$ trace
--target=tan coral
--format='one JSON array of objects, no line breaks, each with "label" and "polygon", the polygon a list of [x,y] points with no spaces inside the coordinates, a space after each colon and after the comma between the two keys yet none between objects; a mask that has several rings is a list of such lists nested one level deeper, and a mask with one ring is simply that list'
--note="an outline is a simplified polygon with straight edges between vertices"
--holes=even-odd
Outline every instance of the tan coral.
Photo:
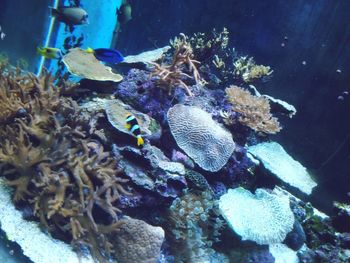
[{"label": "tan coral", "polygon": [[[121,172],[118,168],[117,161],[109,151],[105,151],[100,142],[90,138],[90,120],[82,118],[76,102],[61,96],[59,87],[53,87],[53,79],[45,70],[43,76],[38,78],[33,75],[24,74],[17,69],[5,75],[0,72],[0,96],[11,105],[17,105],[9,110],[9,114],[0,115],[0,158],[1,176],[5,176],[9,185],[15,187],[14,202],[21,201],[32,207],[34,214],[48,231],[52,233],[64,233],[71,237],[73,244],[83,244],[90,248],[92,255],[100,262],[108,262],[108,255],[112,256],[113,248],[110,241],[110,234],[118,229],[122,223],[118,217],[119,210],[116,203],[121,194],[130,194],[123,185],[128,181],[120,177]],[[92,211],[96,205],[112,216],[103,225],[98,221]],[[23,108],[23,113],[17,116],[18,107]]]},{"label": "tan coral", "polygon": [[110,81],[119,82],[123,79],[122,75],[113,73],[111,68],[104,65],[97,60],[93,54],[79,48],[75,48],[68,51],[70,52],[64,56],[62,60],[66,66],[69,72],[80,77],[93,80],[104,81]]},{"label": "tan coral", "polygon": [[[187,78],[194,79],[195,83],[199,85],[205,85],[206,81],[201,77],[198,71],[197,66],[200,62],[194,59],[193,51],[191,46],[188,42],[187,38],[184,34],[180,34],[180,38],[177,39],[176,44],[174,44],[175,50],[172,61],[171,65],[163,65],[155,63],[151,63],[154,67],[150,77],[156,77],[158,81],[158,85],[163,88],[168,90],[170,95],[174,87],[180,87],[184,89],[189,96],[194,96],[187,84],[182,80]],[[185,73],[186,68],[191,75]]]},{"label": "tan coral", "polygon": [[235,86],[231,86],[225,89],[228,101],[232,104],[232,109],[236,112],[240,113],[239,121],[243,124],[258,132],[273,134],[280,132],[281,128],[277,118],[273,117],[270,112],[270,107],[269,103],[267,99],[263,97],[257,97],[252,95],[247,91],[239,87]]}]

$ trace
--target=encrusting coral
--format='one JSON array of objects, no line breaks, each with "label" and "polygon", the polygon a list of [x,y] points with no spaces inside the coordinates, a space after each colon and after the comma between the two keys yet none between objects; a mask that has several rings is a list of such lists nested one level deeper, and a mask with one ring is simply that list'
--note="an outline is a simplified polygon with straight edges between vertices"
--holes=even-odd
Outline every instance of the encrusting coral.
[{"label": "encrusting coral", "polygon": [[231,86],[225,89],[228,101],[232,104],[232,109],[240,114],[239,121],[243,124],[258,132],[273,134],[279,132],[281,128],[277,119],[271,115],[270,111],[270,107],[269,103],[267,99],[263,97],[257,97],[252,95],[247,91],[239,87],[235,86]]},{"label": "encrusting coral", "polygon": [[88,246],[94,258],[100,262],[106,262],[108,257],[113,256],[113,248],[109,241],[112,233],[119,228],[123,221],[118,218],[119,210],[114,203],[119,198],[120,194],[129,195],[123,186],[128,180],[121,177],[121,172],[118,168],[118,160],[105,150],[102,144],[89,136],[89,123],[85,123],[80,116],[80,110],[78,106],[72,99],[61,96],[59,87],[53,87],[51,75],[45,73],[40,79],[19,70],[0,74],[0,97],[3,102],[1,106],[0,125],[0,154],[1,174],[7,178],[7,184],[15,188],[15,192],[13,198],[14,202],[29,206],[44,227],[52,233],[72,242],[79,249],[81,245]]},{"label": "encrusting coral", "polygon": [[165,65],[161,64],[153,63],[154,68],[151,74],[151,77],[155,77],[157,79],[157,83],[159,87],[167,89],[170,95],[174,87],[180,87],[184,89],[189,96],[193,95],[189,87],[182,79],[194,79],[195,83],[199,85],[204,85],[206,82],[200,75],[196,65],[200,64],[200,62],[194,59],[193,49],[192,48],[188,41],[188,37],[181,33],[180,36],[177,40],[173,45],[175,49],[173,56],[172,61],[170,65]]}]

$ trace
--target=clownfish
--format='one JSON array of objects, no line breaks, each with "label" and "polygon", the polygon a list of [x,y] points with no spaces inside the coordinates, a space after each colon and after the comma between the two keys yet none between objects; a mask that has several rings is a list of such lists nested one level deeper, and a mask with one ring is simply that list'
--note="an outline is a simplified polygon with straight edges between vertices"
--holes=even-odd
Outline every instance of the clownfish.
[{"label": "clownfish", "polygon": [[137,145],[142,147],[144,143],[144,141],[142,137],[140,127],[137,120],[135,116],[131,114],[128,114],[126,118],[126,123],[125,128],[126,128],[133,134],[136,139],[137,137]]}]

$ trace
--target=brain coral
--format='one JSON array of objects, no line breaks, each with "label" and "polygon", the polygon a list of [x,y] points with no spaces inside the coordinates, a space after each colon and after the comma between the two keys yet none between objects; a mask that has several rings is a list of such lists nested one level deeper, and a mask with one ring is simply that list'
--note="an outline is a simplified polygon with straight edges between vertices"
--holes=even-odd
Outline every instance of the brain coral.
[{"label": "brain coral", "polygon": [[208,171],[215,172],[221,169],[227,162],[234,150],[235,144],[230,133],[213,120],[210,114],[197,107],[187,106],[180,104],[178,104],[168,110],[167,116],[171,132],[180,148],[189,156],[202,168]]},{"label": "brain coral", "polygon": [[290,208],[288,197],[269,193],[263,189],[257,189],[254,196],[249,190],[241,188],[234,189],[231,189],[219,199],[219,208],[221,213],[233,230],[245,240],[255,241],[256,243],[261,245],[279,243],[283,241],[288,233],[292,230],[294,222],[294,216]]},{"label": "brain coral", "polygon": [[152,226],[141,220],[126,217],[125,222],[121,227],[114,240],[115,249],[118,262],[123,263],[134,263],[138,262],[147,263],[156,263],[160,254],[162,244],[164,240],[164,230],[160,227]]}]

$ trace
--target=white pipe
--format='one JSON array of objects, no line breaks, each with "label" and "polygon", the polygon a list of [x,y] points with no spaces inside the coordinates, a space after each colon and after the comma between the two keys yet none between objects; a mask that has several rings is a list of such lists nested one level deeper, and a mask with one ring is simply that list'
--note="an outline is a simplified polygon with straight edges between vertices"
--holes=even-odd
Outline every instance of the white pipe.
[{"label": "white pipe", "polygon": [[[50,22],[47,35],[45,40],[44,47],[50,46],[49,45],[53,28],[55,20],[55,17],[51,15]],[[38,70],[36,75],[39,76],[41,74],[43,66],[45,61],[45,57],[43,56],[42,55],[39,64]],[[59,0],[54,0],[53,8],[58,8]]]}]

